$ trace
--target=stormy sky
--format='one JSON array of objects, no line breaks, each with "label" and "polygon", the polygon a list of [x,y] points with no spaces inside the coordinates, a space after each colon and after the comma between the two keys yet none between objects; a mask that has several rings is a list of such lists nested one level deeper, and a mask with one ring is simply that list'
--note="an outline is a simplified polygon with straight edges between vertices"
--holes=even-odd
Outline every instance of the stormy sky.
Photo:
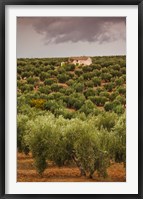
[{"label": "stormy sky", "polygon": [[17,58],[51,57],[58,57],[81,56],[92,56],[115,55],[126,55],[126,17],[17,17]]}]

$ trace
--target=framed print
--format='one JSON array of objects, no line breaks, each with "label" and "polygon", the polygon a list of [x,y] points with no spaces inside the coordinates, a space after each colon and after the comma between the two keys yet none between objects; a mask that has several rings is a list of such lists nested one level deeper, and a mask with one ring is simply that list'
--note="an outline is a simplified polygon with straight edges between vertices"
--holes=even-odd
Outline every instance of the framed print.
[{"label": "framed print", "polygon": [[134,0],[114,1],[109,0],[81,1],[56,1],[31,1],[1,0],[0,13],[1,26],[0,41],[1,45],[0,88],[0,119],[1,123],[0,140],[0,198],[37,197],[58,198],[62,197],[73,198],[77,197],[82,198],[129,198],[143,198],[142,189],[142,168],[143,164],[142,151],[142,135],[143,93],[142,44],[143,2]]}]

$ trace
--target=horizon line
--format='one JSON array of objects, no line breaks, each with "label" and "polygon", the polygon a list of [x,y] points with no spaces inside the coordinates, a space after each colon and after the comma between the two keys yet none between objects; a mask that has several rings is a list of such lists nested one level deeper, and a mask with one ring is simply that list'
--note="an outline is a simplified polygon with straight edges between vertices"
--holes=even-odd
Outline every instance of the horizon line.
[{"label": "horizon line", "polygon": [[126,54],[121,54],[123,55],[99,55],[93,56],[83,55],[77,56],[79,55],[69,56],[64,56],[66,57],[62,56],[58,56],[60,57],[54,56],[56,57],[52,56],[54,57],[17,57],[17,59],[42,59],[55,58],[64,58],[75,57],[79,57],[83,56],[88,57],[111,57],[122,56],[126,56]]}]

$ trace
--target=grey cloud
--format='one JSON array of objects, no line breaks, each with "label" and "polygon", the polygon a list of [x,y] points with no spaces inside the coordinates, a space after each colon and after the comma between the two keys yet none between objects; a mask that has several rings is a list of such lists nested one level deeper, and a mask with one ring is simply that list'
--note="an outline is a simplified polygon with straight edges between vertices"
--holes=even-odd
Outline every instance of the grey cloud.
[{"label": "grey cloud", "polygon": [[77,42],[81,41],[82,42],[88,42],[90,43],[96,41],[100,43],[107,42],[115,41],[120,39],[125,40],[126,30],[125,32],[126,26],[126,18],[124,17],[21,17],[19,18],[18,19],[18,23],[25,25],[32,25],[35,31],[40,34],[44,36],[44,40],[45,44],[52,43]]}]

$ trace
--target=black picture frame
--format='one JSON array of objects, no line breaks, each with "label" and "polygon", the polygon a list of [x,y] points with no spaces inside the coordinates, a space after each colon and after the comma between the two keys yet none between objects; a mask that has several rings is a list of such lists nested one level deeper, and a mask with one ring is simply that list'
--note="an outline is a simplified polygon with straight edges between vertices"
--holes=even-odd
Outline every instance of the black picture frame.
[{"label": "black picture frame", "polygon": [[[69,1],[63,0],[0,0],[0,198],[12,198],[10,199],[17,198],[72,198],[70,199],[77,198],[97,198],[104,199],[108,198],[123,199],[142,199],[143,197],[143,139],[143,83],[143,27],[143,0],[85,0],[67,0]],[[61,195],[53,194],[6,194],[5,191],[5,147],[6,149],[5,142],[5,121],[6,123],[5,114],[5,100],[6,102],[5,95],[5,55],[5,5],[138,5],[138,194],[108,194],[104,195],[100,194],[90,194],[92,195],[84,194],[79,195],[73,194],[66,195],[60,194]]]}]

